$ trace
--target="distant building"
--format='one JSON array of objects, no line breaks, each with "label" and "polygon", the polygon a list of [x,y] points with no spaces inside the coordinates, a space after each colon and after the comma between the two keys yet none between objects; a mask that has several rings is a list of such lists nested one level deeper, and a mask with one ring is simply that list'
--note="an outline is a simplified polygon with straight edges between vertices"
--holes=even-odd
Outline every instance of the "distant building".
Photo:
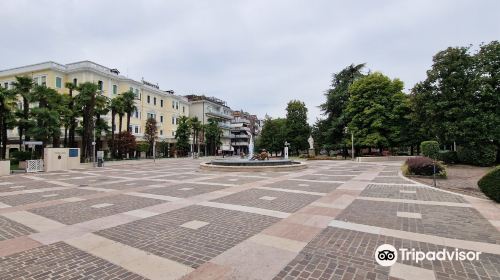
[{"label": "distant building", "polygon": [[[231,143],[231,138],[230,125],[233,118],[231,108],[227,105],[225,101],[212,97],[207,97],[203,95],[187,95],[186,97],[190,104],[189,117],[197,117],[200,122],[204,125],[207,124],[209,119],[217,119],[219,126],[222,130],[221,141],[222,143],[218,150],[222,152],[231,154],[234,152]],[[205,140],[203,135],[200,135],[201,151],[207,153],[207,148],[205,144]]]},{"label": "distant building", "polygon": [[[146,121],[150,116],[158,121],[158,132],[159,140],[171,143],[175,143],[175,133],[179,116],[189,116],[189,104],[187,98],[177,95],[172,91],[164,91],[156,84],[148,82],[143,79],[139,81],[134,80],[120,74],[119,70],[106,67],[90,61],[84,61],[66,64],[62,64],[51,61],[4,70],[0,70],[0,85],[6,88],[12,88],[17,76],[27,76],[32,78],[35,84],[42,85],[52,88],[63,94],[68,94],[68,89],[65,88],[65,83],[72,83],[76,85],[86,82],[93,82],[99,86],[101,94],[109,98],[113,98],[126,91],[132,90],[136,96],[137,111],[133,113],[129,130],[141,141],[145,128]],[[8,132],[10,148],[17,149],[19,145],[18,133],[17,128]],[[101,118],[107,120],[111,127],[111,112]]]},{"label": "distant building", "polygon": [[254,141],[259,134],[261,129],[260,122],[256,115],[252,115],[243,111],[233,111],[233,118],[231,121],[231,144],[234,150],[235,154],[239,155],[242,153],[249,154],[249,146],[251,138]]}]

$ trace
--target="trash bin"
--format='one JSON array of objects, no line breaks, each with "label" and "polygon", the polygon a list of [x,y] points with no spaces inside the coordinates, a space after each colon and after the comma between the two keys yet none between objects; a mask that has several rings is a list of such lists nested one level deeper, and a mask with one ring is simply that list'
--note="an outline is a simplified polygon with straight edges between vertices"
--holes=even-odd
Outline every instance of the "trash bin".
[{"label": "trash bin", "polygon": [[102,158],[98,158],[98,162],[96,163],[98,163],[98,167],[103,167],[104,163],[104,160]]}]

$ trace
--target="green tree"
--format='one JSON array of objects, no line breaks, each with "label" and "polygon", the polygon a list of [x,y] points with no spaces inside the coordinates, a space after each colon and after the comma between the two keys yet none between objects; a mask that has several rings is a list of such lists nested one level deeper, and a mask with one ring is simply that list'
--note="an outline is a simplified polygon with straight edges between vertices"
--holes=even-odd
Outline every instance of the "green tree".
[{"label": "green tree", "polygon": [[25,137],[25,141],[29,141],[30,139],[29,135],[26,133],[29,128],[30,123],[30,115],[29,117],[30,109],[31,95],[31,91],[33,87],[33,81],[31,77],[25,76],[16,76],[16,80],[13,84],[14,88],[14,92],[18,95],[22,97],[23,101],[23,105],[21,109],[17,111],[18,121],[19,141],[19,145],[21,149],[23,134]]},{"label": "green tree", "polygon": [[350,131],[354,132],[355,138],[355,145],[359,147],[376,147],[381,148],[394,146],[400,144],[402,138],[401,131],[408,117],[406,114],[408,110],[408,100],[402,91],[403,87],[403,83],[398,79],[391,80],[386,76],[377,72],[359,79],[352,84],[349,88],[350,98],[347,107],[348,118],[351,120],[348,125]]},{"label": "green tree", "polygon": [[16,95],[13,91],[0,87],[0,142],[2,142],[2,146],[0,148],[0,159],[6,159],[7,143],[7,130],[13,128],[15,117],[14,111],[16,104]]},{"label": "green tree", "polygon": [[191,134],[191,129],[189,124],[189,120],[186,116],[182,116],[178,119],[179,121],[175,134],[176,144],[176,149],[181,155],[185,156],[188,152],[190,148],[189,138]]},{"label": "green tree", "polygon": [[325,95],[326,99],[325,103],[321,104],[320,107],[326,117],[326,119],[316,123],[316,128],[322,127],[320,129],[315,129],[316,133],[314,138],[318,145],[323,148],[332,149],[341,145],[344,137],[344,129],[350,121],[347,115],[346,109],[349,98],[349,87],[356,80],[365,76],[362,71],[365,67],[365,63],[356,65],[352,64],[346,67],[339,72],[332,75],[332,80],[330,89],[328,89]]},{"label": "green tree", "polygon": [[293,100],[288,103],[286,110],[287,111],[286,118],[287,140],[290,144],[290,148],[296,151],[297,156],[300,150],[304,150],[309,147],[308,143],[308,139],[310,134],[310,128],[307,122],[307,109],[304,102]]},{"label": "green tree", "polygon": [[148,144],[149,142],[150,148],[150,152],[152,151],[154,142],[157,140],[158,136],[157,137],[157,132],[158,128],[157,127],[157,123],[156,119],[150,117],[150,118],[147,119],[145,128],[144,137],[144,138]]},{"label": "green tree", "polygon": [[479,51],[471,54],[471,46],[465,47],[451,47],[437,53],[433,58],[433,65],[427,72],[427,78],[422,82],[418,83],[412,90],[412,119],[420,126],[419,132],[428,139],[437,139],[440,143],[450,147],[455,143],[459,145],[480,147],[492,142],[498,147],[500,136],[500,94],[499,86],[500,68],[500,42],[494,41],[481,45]]},{"label": "green tree", "polygon": [[271,153],[275,153],[282,152],[284,148],[284,144],[286,140],[287,135],[286,124],[286,119],[282,118],[278,118],[274,119],[267,117],[264,122],[260,136],[258,138],[256,145],[259,149],[265,149]]},{"label": "green tree", "polygon": [[32,108],[30,114],[31,118],[29,128],[27,135],[31,136],[35,139],[43,142],[43,147],[45,147],[52,138],[53,147],[58,147],[61,134],[62,118],[62,112],[64,107],[63,98],[56,90],[42,86],[35,86],[31,94],[31,101],[38,102],[38,107]]},{"label": "green tree", "polygon": [[193,144],[194,144],[196,148],[195,151],[198,152],[200,151],[200,133],[202,129],[202,127],[201,120],[200,122],[196,116],[189,119],[189,125],[192,131],[193,139]]},{"label": "green tree", "polygon": [[217,147],[218,147],[222,144],[220,140],[221,135],[223,130],[219,127],[217,119],[213,118],[209,118],[207,124],[205,124],[204,128],[204,132],[206,143],[206,145],[208,149],[208,153],[211,155],[215,155],[216,153]]}]

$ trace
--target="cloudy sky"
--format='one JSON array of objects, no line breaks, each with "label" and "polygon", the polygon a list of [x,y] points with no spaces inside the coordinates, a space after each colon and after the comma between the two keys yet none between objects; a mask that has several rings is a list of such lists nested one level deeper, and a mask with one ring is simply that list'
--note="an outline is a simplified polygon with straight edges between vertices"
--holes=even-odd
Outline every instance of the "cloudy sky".
[{"label": "cloudy sky", "polygon": [[118,68],[123,74],[138,80],[142,78],[159,84],[162,89],[173,89],[178,94],[206,94],[226,100],[233,109],[243,109],[263,117],[266,113],[274,117],[284,116],[286,104],[290,99],[301,99],[309,109],[309,122],[313,122],[321,113],[317,107],[324,99],[323,93],[329,86],[332,74],[352,63],[366,63],[371,71],[380,71],[392,78],[397,77],[404,81],[406,90],[425,77],[425,71],[430,67],[434,53],[449,46],[463,46],[500,39],[500,1],[423,0],[419,1],[321,1],[265,0],[239,1],[235,0],[219,1],[110,1],[98,0],[46,1],[0,0],[0,69],[8,68],[52,60],[61,63],[90,60],[112,68]]}]

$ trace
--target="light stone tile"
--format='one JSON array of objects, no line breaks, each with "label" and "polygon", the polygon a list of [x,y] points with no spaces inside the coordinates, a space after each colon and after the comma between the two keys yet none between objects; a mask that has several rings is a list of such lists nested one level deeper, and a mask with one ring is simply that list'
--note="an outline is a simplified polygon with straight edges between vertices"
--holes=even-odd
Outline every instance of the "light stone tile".
[{"label": "light stone tile", "polygon": [[14,186],[8,187],[11,189],[19,189],[24,188],[27,186],[23,186],[19,185],[21,186]]},{"label": "light stone tile", "polygon": [[51,191],[55,191],[69,189],[66,187],[51,187],[49,188],[44,188],[28,190],[23,190],[10,192],[6,192],[0,193],[0,196],[9,196],[21,194],[36,193]]},{"label": "light stone tile", "polygon": [[154,216],[160,214],[155,212],[138,209],[139,210],[134,210],[126,212],[125,212],[122,214],[129,215],[141,218],[146,218]]},{"label": "light stone tile", "polygon": [[89,207],[100,209],[98,208],[103,208],[108,207],[113,205],[115,204],[106,203],[102,203],[100,204],[96,204]]},{"label": "light stone tile", "polygon": [[186,191],[191,190],[194,188],[190,188],[186,187],[185,188],[181,188],[177,190]]},{"label": "light stone tile", "polygon": [[93,191],[106,192],[110,192],[117,191],[113,189],[109,189],[94,187],[80,187],[79,189],[91,190]]},{"label": "light stone tile", "polygon": [[56,221],[25,211],[15,211],[17,212],[4,213],[3,216],[7,218],[22,224],[31,228],[39,232],[41,232],[59,228],[64,227],[65,225]]},{"label": "light stone tile", "polygon": [[361,200],[378,201],[385,202],[404,203],[408,203],[424,205],[437,205],[441,206],[460,207],[474,207],[470,204],[464,203],[449,202],[433,201],[412,200],[410,199],[393,199],[389,198],[369,197],[357,197],[357,199]]},{"label": "light stone tile", "polygon": [[72,239],[65,241],[70,245],[122,267],[132,272],[150,279],[178,279],[195,270],[190,267],[165,258],[160,257],[138,249],[89,233],[77,238]]},{"label": "light stone tile", "polygon": [[133,192],[129,192],[124,194],[134,196],[140,197],[149,198],[167,201],[174,201],[181,200],[181,198],[163,195],[159,195],[146,193]]},{"label": "light stone tile", "polygon": [[351,230],[369,233],[376,234],[380,234],[381,228],[373,226],[352,223],[336,220],[332,220],[328,225],[328,226],[333,227]]},{"label": "light stone tile", "polygon": [[0,202],[0,209],[12,207],[10,205]]},{"label": "light stone tile", "polygon": [[264,200],[271,201],[276,199],[276,197],[266,196],[262,196],[264,197],[260,197],[259,199]]},{"label": "light stone tile", "polygon": [[192,220],[192,221],[187,222],[179,226],[192,229],[198,229],[205,226],[209,224],[208,222],[200,221],[196,220]]},{"label": "light stone tile", "polygon": [[14,183],[10,182],[0,182],[0,186],[6,185],[10,185]]},{"label": "light stone tile", "polygon": [[219,208],[238,211],[258,214],[265,215],[273,217],[282,218],[286,218],[290,216],[290,214],[289,213],[272,210],[265,209],[253,207],[237,205],[229,204],[214,202],[201,202],[196,204],[204,206]]},{"label": "light stone tile", "polygon": [[50,197],[54,197],[60,195],[58,194],[49,194],[45,195],[43,195],[41,196],[45,198]]},{"label": "light stone tile", "polygon": [[304,184],[302,183],[297,185],[304,187],[311,186],[308,184]]},{"label": "light stone tile", "polygon": [[248,239],[251,241],[260,244],[286,250],[289,251],[299,253],[308,243],[285,238],[264,234],[258,234]]},{"label": "light stone tile", "polygon": [[399,263],[396,262],[395,264],[391,266],[389,276],[399,278],[406,280],[422,280],[420,279],[432,280],[436,279],[433,271],[431,270]]},{"label": "light stone tile", "polygon": [[257,189],[269,190],[274,191],[278,191],[290,193],[306,194],[311,195],[321,196],[325,196],[326,194],[327,193],[315,192],[306,191],[298,190],[286,189],[280,188],[262,187],[254,187]]},{"label": "light stone tile", "polygon": [[77,202],[87,200],[82,198],[76,197],[68,197],[70,198],[65,198],[61,199],[62,201],[69,202]]},{"label": "light stone tile", "polygon": [[414,190],[400,190],[400,193],[409,194],[416,194],[416,191]]},{"label": "light stone tile", "polygon": [[422,215],[420,213],[410,212],[402,212],[398,211],[397,213],[397,217],[408,218],[418,219],[422,219]]}]

